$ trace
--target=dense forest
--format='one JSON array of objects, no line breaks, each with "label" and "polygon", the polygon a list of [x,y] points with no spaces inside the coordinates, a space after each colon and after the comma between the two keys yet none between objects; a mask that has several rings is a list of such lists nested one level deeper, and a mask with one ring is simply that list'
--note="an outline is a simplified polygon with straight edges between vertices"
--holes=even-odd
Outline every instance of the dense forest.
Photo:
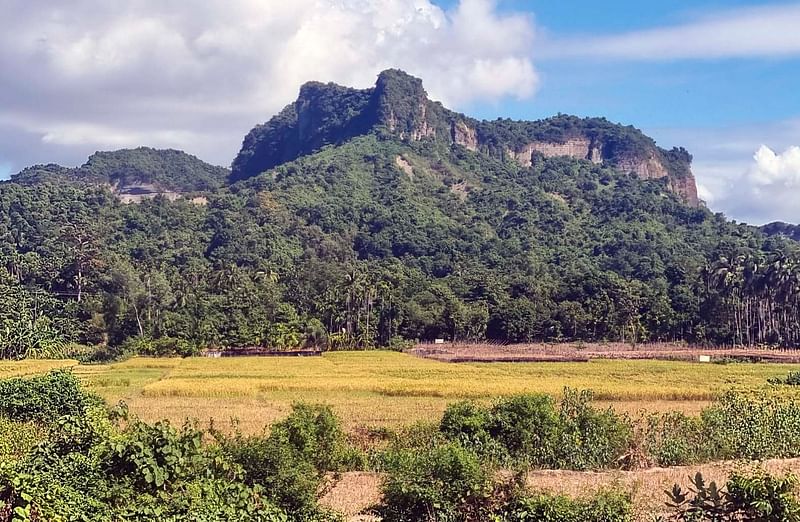
[{"label": "dense forest", "polygon": [[[315,131],[293,129],[291,109],[249,135],[231,173],[179,152],[142,149],[95,154],[85,166],[71,170],[52,165],[29,168],[0,185],[0,357],[14,358],[51,354],[77,342],[101,352],[116,347],[183,353],[210,346],[324,347],[331,349],[401,346],[409,340],[436,338],[503,341],[620,340],[631,342],[674,340],[713,344],[800,344],[800,245],[786,236],[772,236],[685,201],[669,187],[670,178],[644,179],[612,162],[536,155],[529,167],[501,154],[416,132],[413,102],[406,107],[378,107],[394,124],[407,116],[400,132],[356,118],[354,124],[304,118],[302,123],[333,137],[333,129],[348,128],[338,139],[321,139]],[[315,101],[322,116],[371,104],[364,91],[321,89],[325,95]],[[291,136],[294,148],[259,175],[242,170],[265,143],[259,136],[282,148]],[[122,185],[144,183],[182,194],[178,199],[161,196],[125,205],[116,193]],[[558,117],[537,126],[495,123],[502,133],[526,132],[576,122],[576,118]],[[628,127],[609,128],[605,120],[585,120],[581,132],[599,128],[616,140],[637,135]],[[688,169],[688,152],[651,149],[676,164],[672,170]],[[624,139],[627,147],[655,147],[649,138]],[[295,141],[306,135],[316,140],[300,147]]]}]

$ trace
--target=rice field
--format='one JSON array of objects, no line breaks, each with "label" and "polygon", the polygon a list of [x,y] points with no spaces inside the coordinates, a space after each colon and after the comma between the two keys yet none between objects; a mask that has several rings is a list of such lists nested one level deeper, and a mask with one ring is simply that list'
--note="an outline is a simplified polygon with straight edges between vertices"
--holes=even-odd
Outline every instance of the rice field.
[{"label": "rice field", "polygon": [[138,358],[110,365],[79,365],[76,361],[0,362],[0,377],[38,373],[57,367],[70,366],[86,385],[112,404],[124,400],[136,414],[147,420],[167,418],[177,423],[191,417],[224,428],[235,418],[244,432],[257,432],[276,419],[285,416],[293,402],[302,401],[331,404],[349,428],[386,426],[391,427],[438,418],[448,403],[461,399],[490,400],[495,397],[517,393],[540,392],[558,396],[565,387],[594,390],[597,401],[627,412],[678,410],[695,413],[726,388],[757,389],[764,387],[768,378],[785,375],[798,367],[786,364],[709,364],[686,362],[638,360],[596,360],[580,363],[481,363],[453,364],[392,352],[342,352],[307,358],[221,358],[160,359]]}]

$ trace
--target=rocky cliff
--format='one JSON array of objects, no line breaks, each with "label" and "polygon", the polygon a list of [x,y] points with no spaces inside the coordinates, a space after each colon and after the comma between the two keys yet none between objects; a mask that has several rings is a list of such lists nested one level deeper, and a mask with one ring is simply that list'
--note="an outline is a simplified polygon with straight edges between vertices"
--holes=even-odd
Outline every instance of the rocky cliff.
[{"label": "rocky cliff", "polygon": [[524,167],[531,167],[539,156],[550,157],[565,156],[610,166],[619,170],[633,173],[643,179],[666,179],[667,187],[691,205],[699,205],[695,180],[691,171],[691,156],[683,149],[664,150],[635,127],[616,125],[602,118],[580,118],[562,115],[544,120],[527,122],[506,120],[479,121],[449,110],[428,98],[421,80],[398,70],[388,70],[380,74],[374,88],[361,90],[314,82],[303,85],[297,100],[268,122],[253,129],[245,138],[242,149],[233,163],[232,181],[249,178],[281,164],[318,150],[323,146],[342,143],[358,135],[374,132],[409,141],[435,140],[491,156],[515,161]]}]

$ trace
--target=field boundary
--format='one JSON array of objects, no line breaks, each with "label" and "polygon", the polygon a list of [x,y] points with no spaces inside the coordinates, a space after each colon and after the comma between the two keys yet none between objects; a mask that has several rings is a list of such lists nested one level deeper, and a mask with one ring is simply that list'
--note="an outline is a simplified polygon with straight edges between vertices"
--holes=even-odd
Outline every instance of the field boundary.
[{"label": "field boundary", "polygon": [[695,346],[678,343],[653,343],[632,345],[623,343],[565,343],[553,344],[539,343],[517,344],[467,343],[434,344],[422,343],[405,352],[418,357],[451,363],[532,362],[585,362],[602,359],[680,361],[687,362],[742,362],[800,364],[800,350],[773,348],[712,347]]}]

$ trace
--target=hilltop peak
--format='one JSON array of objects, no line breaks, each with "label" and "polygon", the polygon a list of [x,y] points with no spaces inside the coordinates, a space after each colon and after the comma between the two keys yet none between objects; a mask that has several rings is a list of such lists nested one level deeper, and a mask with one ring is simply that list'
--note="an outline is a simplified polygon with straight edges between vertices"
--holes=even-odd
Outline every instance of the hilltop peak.
[{"label": "hilltop peak", "polygon": [[313,153],[328,145],[338,145],[360,135],[379,133],[403,141],[435,140],[450,146],[463,147],[473,152],[519,163],[523,167],[532,167],[537,157],[567,156],[596,163],[603,163],[622,171],[631,172],[644,179],[666,178],[668,188],[692,205],[700,205],[691,168],[691,156],[683,149],[666,150],[659,148],[653,140],[634,127],[614,124],[603,118],[580,118],[562,115],[553,118],[532,122],[505,120],[482,122],[452,111],[429,99],[422,80],[398,69],[389,69],[380,73],[373,89],[355,89],[331,83],[311,82],[303,84],[297,100],[268,122],[257,126],[246,136],[241,151],[233,162],[232,181],[249,178],[304,155]]}]

